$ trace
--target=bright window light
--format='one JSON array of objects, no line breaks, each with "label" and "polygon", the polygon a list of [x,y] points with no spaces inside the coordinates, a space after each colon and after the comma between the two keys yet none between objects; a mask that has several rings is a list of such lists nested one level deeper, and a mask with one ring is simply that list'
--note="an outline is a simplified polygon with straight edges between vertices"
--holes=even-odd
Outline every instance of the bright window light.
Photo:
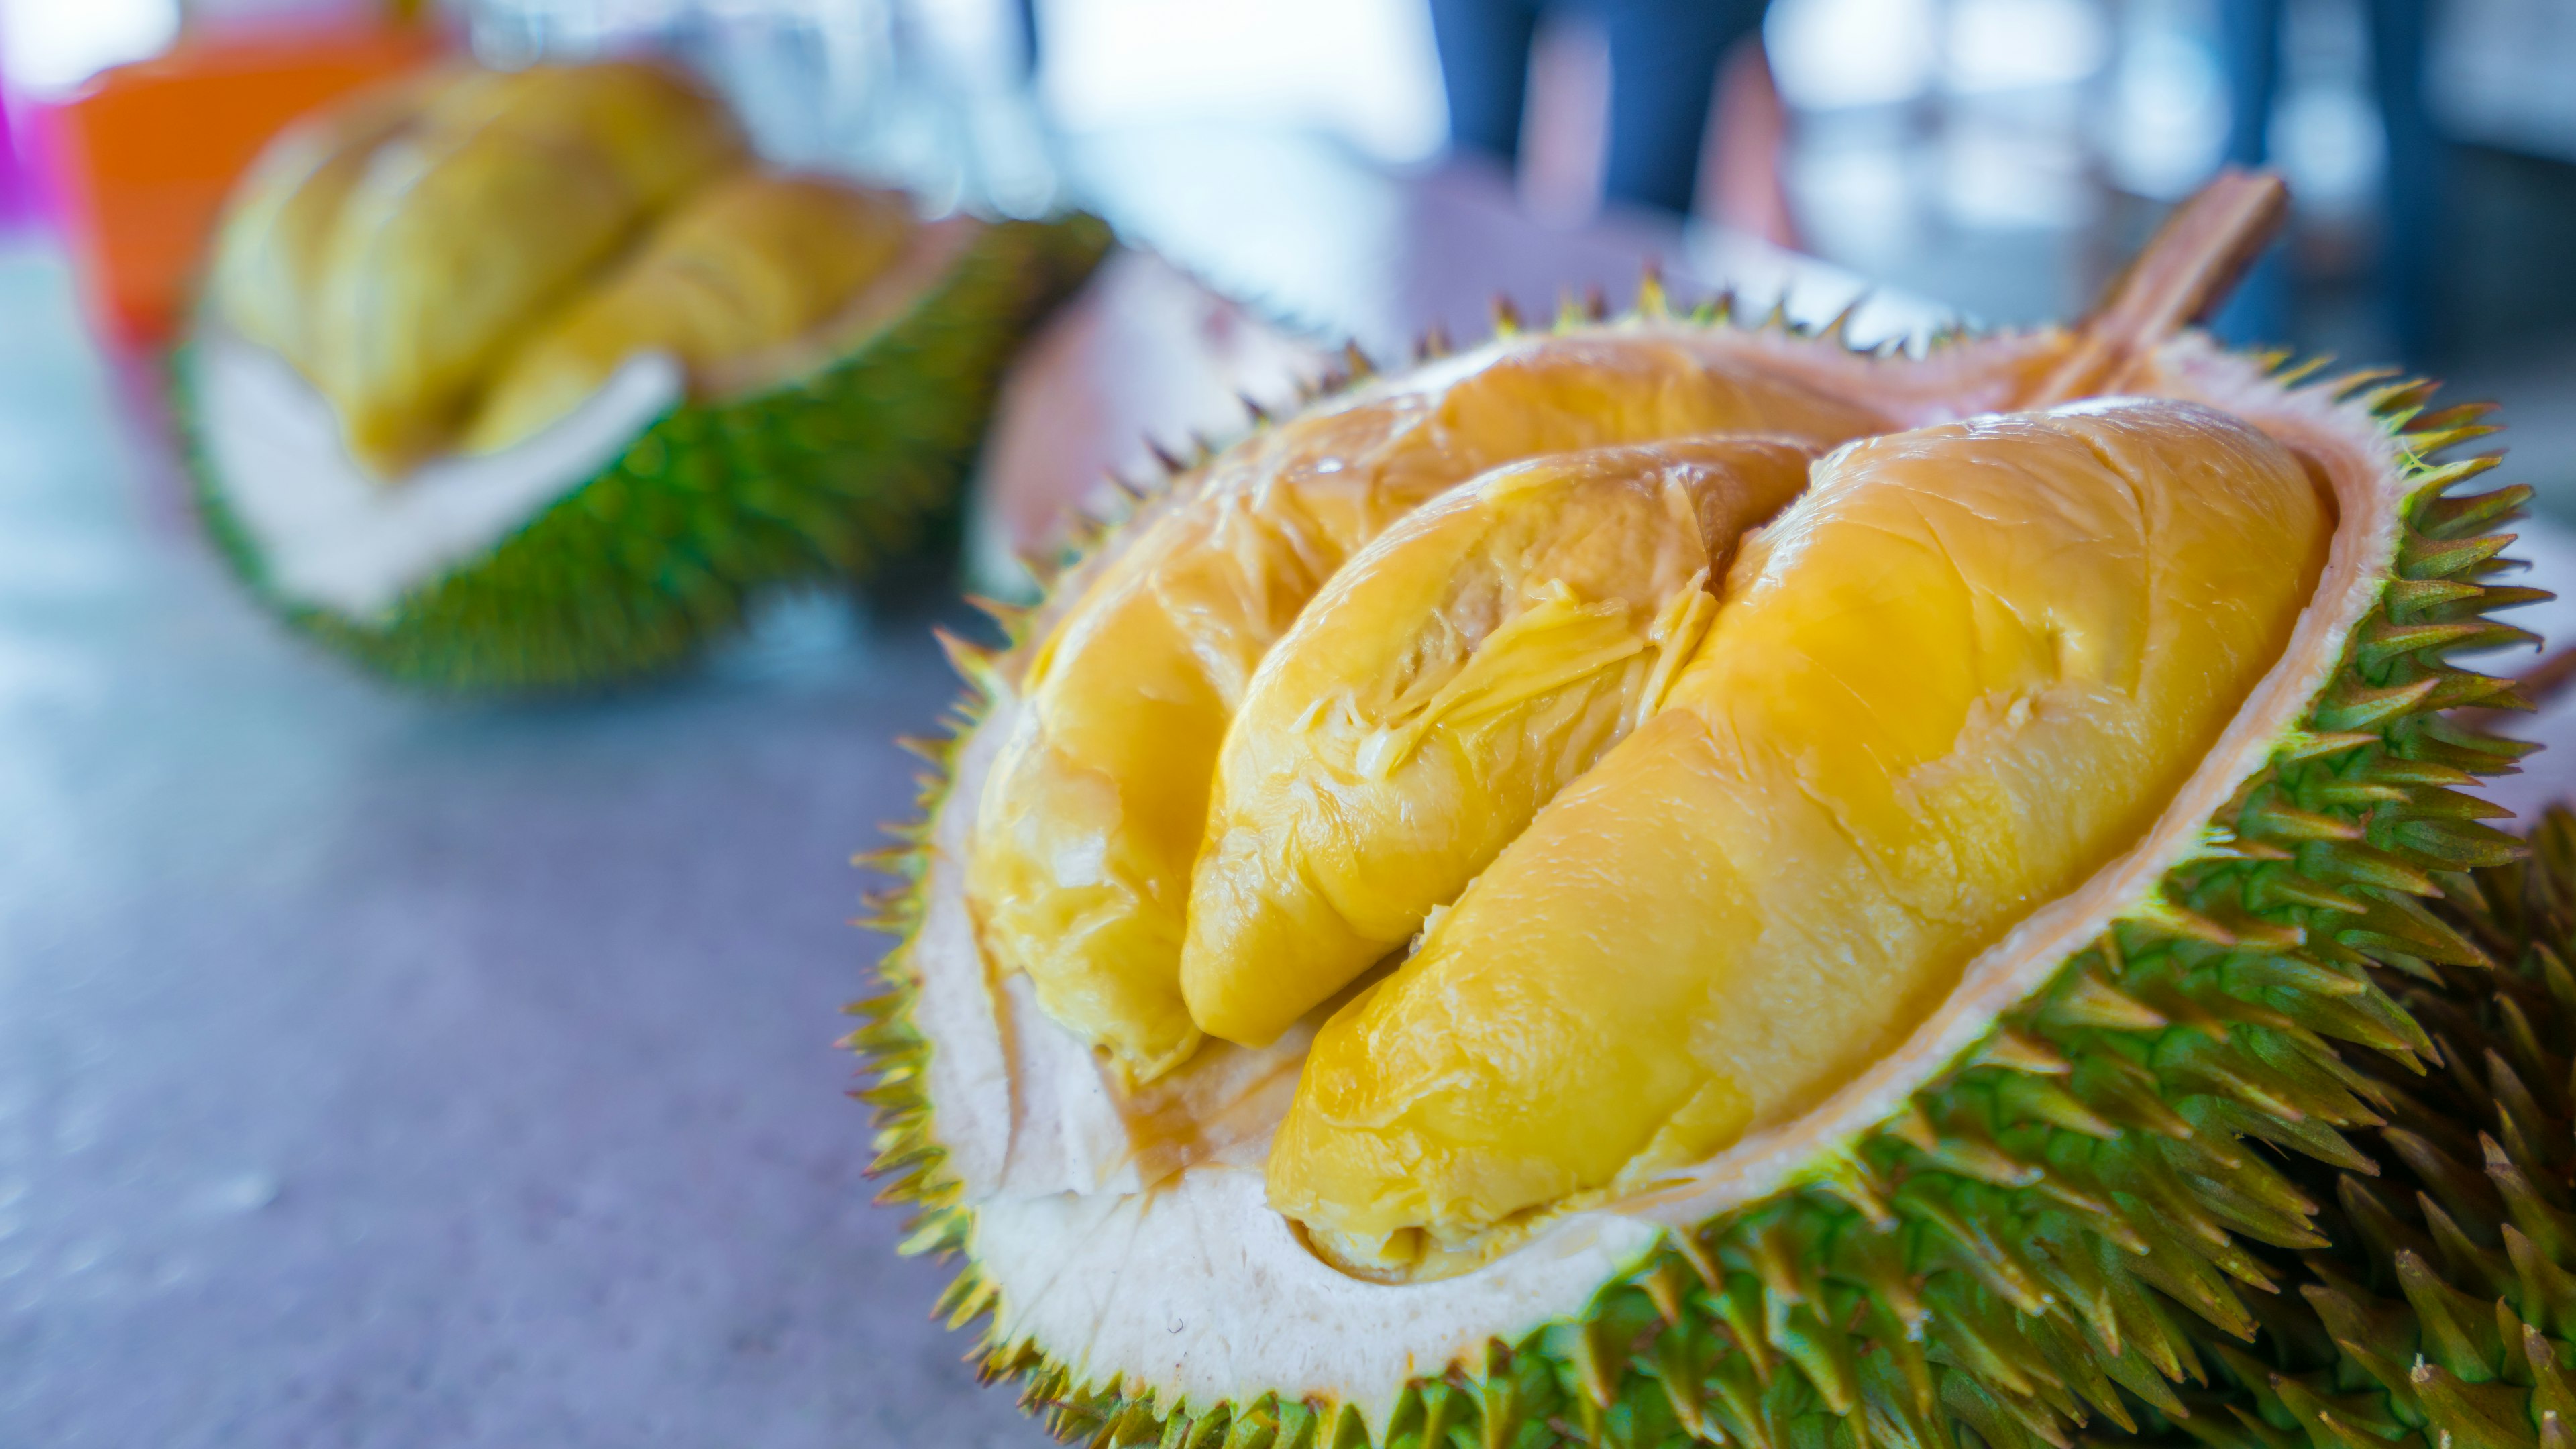
[{"label": "bright window light", "polygon": [[2366,204],[2385,166],[2385,133],[2377,109],[2369,98],[2351,86],[2302,86],[2285,95],[2270,123],[2270,146],[2295,194],[2307,202],[2330,207]]},{"label": "bright window light", "polygon": [[2076,84],[2101,69],[2109,50],[2108,30],[2097,7],[2083,0],[1957,0],[1951,13],[1947,39],[1947,78],[1953,90],[1990,91]]},{"label": "bright window light", "polygon": [[1901,103],[1926,93],[1937,75],[1939,59],[1934,0],[1775,0],[1764,26],[1765,45],[1783,97],[1792,106],[1813,111]]},{"label": "bright window light", "polygon": [[0,68],[4,68],[10,90],[38,96],[68,91],[107,67],[155,55],[167,48],[179,31],[179,0],[0,0]]},{"label": "bright window light", "polygon": [[1088,0],[1054,0],[1040,7],[1041,93],[1060,124],[1076,131],[1193,119],[1312,129],[1337,134],[1374,158],[1398,162],[1428,157],[1445,142],[1446,115],[1426,6],[1399,0]]},{"label": "bright window light", "polygon": [[2105,149],[2115,184],[2135,194],[2166,200],[2179,199],[2205,180],[2218,166],[2226,144],[2229,119],[2225,81],[2209,42],[2177,25],[2139,26],[2127,39],[2112,80],[2111,103],[2103,117]]}]

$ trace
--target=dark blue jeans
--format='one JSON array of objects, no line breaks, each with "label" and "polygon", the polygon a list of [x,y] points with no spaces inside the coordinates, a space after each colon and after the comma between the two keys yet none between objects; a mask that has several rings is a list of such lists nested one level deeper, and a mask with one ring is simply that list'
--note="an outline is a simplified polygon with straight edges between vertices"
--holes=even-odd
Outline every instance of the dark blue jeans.
[{"label": "dark blue jeans", "polygon": [[[2427,0],[2362,0],[2369,13],[2376,96],[2386,129],[2387,152],[2378,271],[2384,320],[2403,359],[2419,363],[2431,341],[2437,229],[2445,167],[2442,147],[2424,106],[2423,85]],[[2279,89],[2282,0],[2220,0],[2222,29],[2232,111],[2227,159],[2241,165],[2261,165],[2268,157],[2268,127]],[[2235,298],[2216,320],[2217,331],[2234,342],[2286,342],[2291,320],[2286,257],[2277,245],[2250,274]]]},{"label": "dark blue jeans", "polygon": [[1604,193],[1610,198],[1681,212],[1691,207],[1717,72],[1729,49],[1758,30],[1768,0],[1563,0],[1430,0],[1447,97],[1453,143],[1510,161],[1517,158],[1532,42],[1542,14],[1554,8],[1584,15],[1599,25],[1608,41],[1611,71]]}]

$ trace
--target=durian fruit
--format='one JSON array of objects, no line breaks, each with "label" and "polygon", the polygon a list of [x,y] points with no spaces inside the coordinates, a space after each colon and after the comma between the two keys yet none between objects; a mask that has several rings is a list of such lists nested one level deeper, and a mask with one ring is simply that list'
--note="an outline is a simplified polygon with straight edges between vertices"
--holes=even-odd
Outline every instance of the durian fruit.
[{"label": "durian fruit", "polygon": [[[981,1362],[1071,1442],[1208,1446],[1744,1445],[1746,1449],[2067,1449],[2079,1437],[2281,1437],[2231,1355],[2326,1341],[2293,1279],[2359,1240],[2315,1186],[2401,1117],[2393,1083],[2447,1061],[2401,981],[2503,952],[2441,892],[2519,850],[2459,788],[2523,752],[2455,709],[2515,704],[2512,686],[2445,660],[2526,637],[2488,614],[2536,595],[2492,581],[2521,490],[2459,492],[2494,460],[2442,455],[2482,431],[2479,408],[2429,409],[2430,385],[2364,373],[2330,382],[2186,331],[2279,217],[2277,184],[2233,174],[2184,207],[2087,324],[1875,352],[1716,306],[1676,316],[1651,284],[1630,316],[1567,315],[1391,377],[1358,376],[1179,474],[1093,538],[998,653],[954,646],[973,692],[893,869],[884,992],[856,1007],[888,1196],[918,1211],[908,1249],[966,1259],[940,1310],[982,1324]],[[1769,522],[1739,456],[1740,510],[1690,471],[1763,447],[1824,454]],[[1623,467],[1664,510],[1583,501]],[[1413,416],[1454,430],[1406,445]]]},{"label": "durian fruit", "polygon": [[689,374],[724,392],[724,372],[755,378],[776,367],[769,354],[804,340],[899,259],[916,226],[902,199],[814,178],[745,173],[714,184],[656,232],[614,276],[576,298],[512,349],[494,371],[463,431],[465,447],[475,452],[502,451],[558,422],[606,384],[624,358],[641,349],[660,347],[675,354]]},{"label": "durian fruit", "polygon": [[178,372],[209,527],[256,592],[300,628],[389,676],[445,690],[595,685],[668,666],[739,620],[759,589],[852,576],[944,526],[1016,342],[1097,263],[1107,232],[1079,214],[1051,222],[920,221],[902,195],[759,168],[722,104],[667,67],[624,61],[501,72],[449,66],[372,91],[291,129],[252,170],[219,232],[203,315]]},{"label": "durian fruit", "polygon": [[1725,437],[1574,451],[1495,469],[1408,513],[1338,570],[1264,658],[1225,737],[1188,910],[1181,982],[1192,1018],[1225,1040],[1263,1046],[1412,936],[1527,827],[1540,805],[1658,707],[1716,613],[1708,583],[1721,575],[1739,537],[1799,493],[1815,448],[1757,437]]}]

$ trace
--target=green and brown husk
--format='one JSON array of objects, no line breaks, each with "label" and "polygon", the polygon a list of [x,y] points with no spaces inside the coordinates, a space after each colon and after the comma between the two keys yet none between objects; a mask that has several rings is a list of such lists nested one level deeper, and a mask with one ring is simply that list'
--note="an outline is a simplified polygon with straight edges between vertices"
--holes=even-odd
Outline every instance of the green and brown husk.
[{"label": "green and brown husk", "polygon": [[[2340,676],[2207,834],[2205,846],[1896,1116],[1787,1191],[1681,1231],[1581,1311],[1414,1383],[1382,1426],[1333,1402],[1166,1403],[989,1333],[977,1356],[1067,1443],[1229,1449],[1732,1445],[1749,1449],[2063,1449],[2089,1437],[2347,1449],[2442,1435],[2466,1449],[2565,1442],[2576,1401],[2576,1316],[2576,1204],[2569,1068],[2576,1051],[2576,983],[2564,965],[2576,895],[2576,820],[2552,815],[2531,862],[2468,787],[2528,751],[2447,711],[2517,704],[2510,682],[2448,665],[2446,655],[2530,638],[2488,614],[2544,595],[2493,581],[2525,488],[2461,492],[2494,459],[2432,460],[2481,432],[2479,407],[2426,410],[2433,387],[2380,374],[2306,385],[2365,402],[2403,452],[2409,526],[2378,612],[2355,630]],[[907,1251],[967,1258],[938,1311],[958,1326],[992,1313],[999,1288],[973,1266],[975,1209],[945,1166],[920,1076],[932,1047],[910,1021],[915,893],[895,892],[883,925],[902,936],[851,1040],[871,1067],[885,1197],[917,1211]],[[928,837],[916,829],[887,866],[918,883]]]},{"label": "green and brown husk", "polygon": [[[602,687],[672,668],[736,627],[762,592],[865,578],[881,563],[955,536],[959,503],[1008,367],[1025,336],[1089,276],[1112,240],[1099,219],[1078,213],[1051,221],[1003,221],[987,227],[941,281],[875,337],[810,376],[739,399],[682,404],[644,430],[603,472],[568,492],[484,554],[413,590],[382,617],[359,618],[280,595],[201,449],[195,458],[199,507],[214,539],[254,595],[300,633],[394,681],[443,693],[522,692]],[[181,358],[179,413],[194,428],[186,357]]]}]

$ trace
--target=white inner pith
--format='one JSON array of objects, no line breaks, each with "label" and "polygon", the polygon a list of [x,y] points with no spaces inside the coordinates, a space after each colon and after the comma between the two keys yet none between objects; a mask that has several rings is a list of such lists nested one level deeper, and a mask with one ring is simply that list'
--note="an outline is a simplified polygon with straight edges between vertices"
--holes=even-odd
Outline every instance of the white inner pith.
[{"label": "white inner pith", "polygon": [[331,403],[282,357],[217,325],[200,336],[193,365],[201,443],[228,507],[262,561],[269,587],[289,603],[316,606],[365,621],[382,615],[414,589],[487,552],[580,484],[606,469],[648,426],[683,401],[683,369],[668,353],[643,353],[628,358],[597,393],[551,428],[500,453],[442,457],[391,484],[366,471],[348,452]]},{"label": "white inner pith", "polygon": [[[246,533],[272,591],[291,604],[317,606],[367,623],[382,618],[407,595],[489,552],[571,492],[601,474],[650,426],[689,398],[690,382],[677,358],[662,351],[640,351],[627,357],[595,393],[545,431],[496,453],[442,455],[397,480],[382,480],[348,452],[332,403],[283,357],[211,319],[196,338],[192,375],[200,443],[229,510]],[[730,363],[699,383],[699,391],[725,395],[812,370],[860,346],[932,287],[982,229],[972,218],[953,217],[921,228],[895,263],[804,339]]]},{"label": "white inner pith", "polygon": [[[2040,909],[1970,964],[1957,991],[1894,1053],[1799,1120],[1750,1136],[1650,1193],[1562,1217],[1515,1251],[1461,1277],[1395,1286],[1356,1281],[1317,1260],[1266,1202],[1262,1169],[1270,1132],[1286,1109],[1311,1028],[1257,1054],[1216,1044],[1182,1075],[1206,1073],[1197,1134],[1173,1140],[1169,1112],[1120,1105],[1086,1047],[1037,1011],[1022,980],[999,978],[978,948],[964,904],[960,864],[973,802],[1015,705],[1005,697],[961,748],[950,797],[933,824],[924,922],[911,956],[921,984],[914,1020],[935,1045],[927,1077],[940,1139],[976,1213],[973,1256],[1000,1289],[997,1336],[1036,1345],[1086,1378],[1207,1405],[1251,1387],[1352,1403],[1379,1429],[1407,1383],[1568,1313],[1652,1248],[1665,1226],[1691,1224],[1784,1187],[1828,1145],[1880,1124],[2121,914],[2137,911],[2169,869],[2211,845],[2206,828],[2331,678],[2351,627],[2370,610],[2399,535],[2400,473],[2392,446],[2362,406],[2273,387],[2252,364],[2190,337],[2164,348],[2134,390],[2207,403],[2238,415],[2324,466],[2341,510],[2329,563],[2285,650],[2153,830],[2075,892]],[[1875,400],[1909,426],[1975,412],[2008,396],[2013,366],[2047,339],[1997,339],[1955,348],[1932,362],[1879,361],[1780,336],[1678,333],[1682,345],[1744,356],[1833,392]]]}]

